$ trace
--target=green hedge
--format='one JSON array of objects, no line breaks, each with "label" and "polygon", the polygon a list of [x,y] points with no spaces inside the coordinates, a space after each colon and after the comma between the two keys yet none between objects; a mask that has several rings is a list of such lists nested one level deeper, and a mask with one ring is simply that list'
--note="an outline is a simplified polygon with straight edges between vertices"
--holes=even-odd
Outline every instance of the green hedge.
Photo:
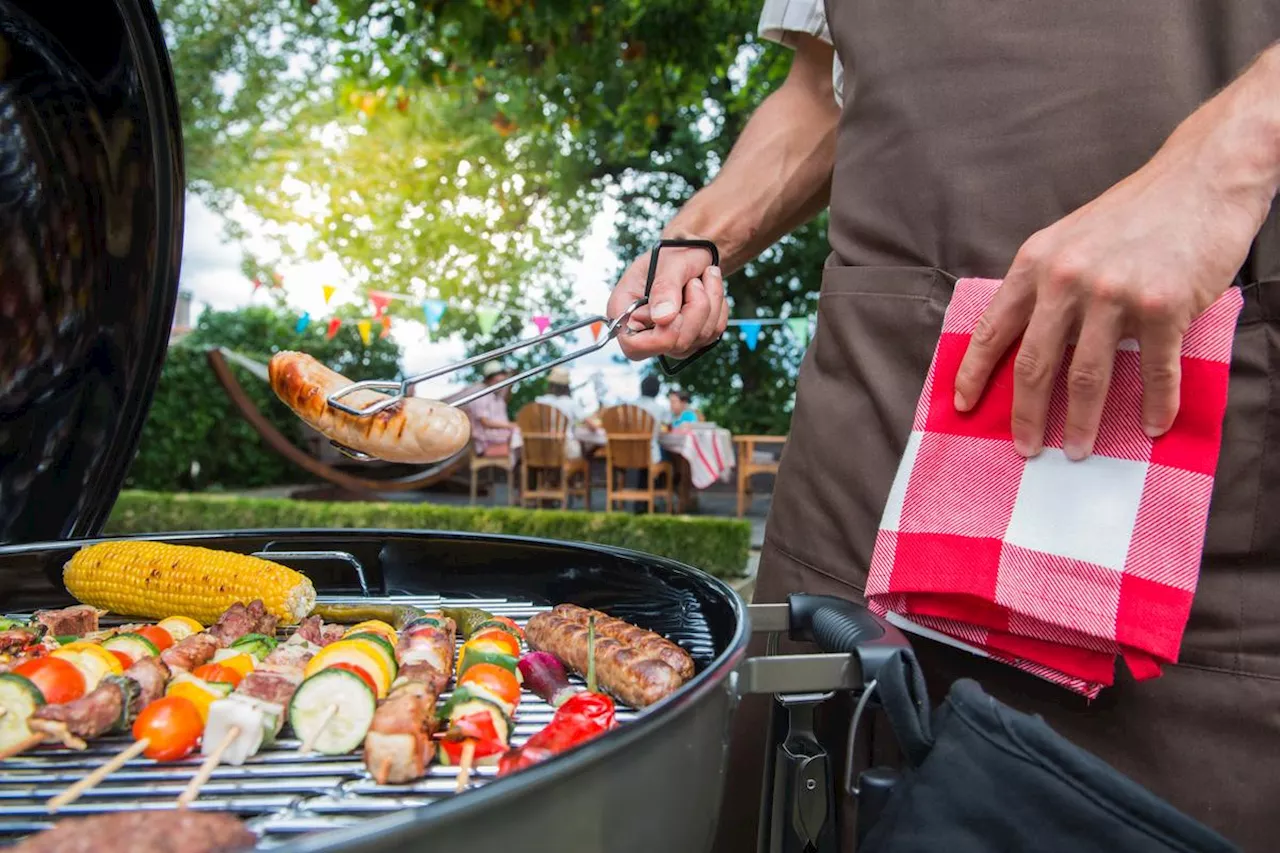
[{"label": "green hedge", "polygon": [[479,508],[397,503],[338,503],[127,491],[119,496],[107,525],[108,534],[138,534],[215,529],[296,528],[362,528],[440,530],[517,535],[586,542],[627,548],[675,559],[722,577],[738,577],[744,572],[750,544],[750,523],[739,519],[501,508]]}]

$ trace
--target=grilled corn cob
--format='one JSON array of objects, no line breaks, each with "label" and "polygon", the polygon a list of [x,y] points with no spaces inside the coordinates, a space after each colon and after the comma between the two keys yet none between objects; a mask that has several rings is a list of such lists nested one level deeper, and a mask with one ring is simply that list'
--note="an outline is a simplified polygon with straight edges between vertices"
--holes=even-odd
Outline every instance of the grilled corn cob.
[{"label": "grilled corn cob", "polygon": [[142,541],[120,541],[91,545],[79,550],[64,567],[63,578],[67,590],[80,601],[122,615],[157,619],[177,615],[191,617],[210,625],[232,604],[261,598],[269,612],[285,624],[296,624],[311,611],[315,601],[315,589],[307,577],[282,565],[254,557],[203,548]]}]

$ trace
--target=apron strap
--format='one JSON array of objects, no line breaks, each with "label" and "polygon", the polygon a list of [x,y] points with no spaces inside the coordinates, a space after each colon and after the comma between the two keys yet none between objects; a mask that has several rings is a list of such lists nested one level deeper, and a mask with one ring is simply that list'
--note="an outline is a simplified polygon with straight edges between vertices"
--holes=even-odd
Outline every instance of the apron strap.
[{"label": "apron strap", "polygon": [[883,709],[889,721],[900,748],[912,767],[919,767],[929,755],[934,743],[930,720],[931,710],[923,674],[911,650],[898,650],[882,666],[876,676],[876,689]]}]

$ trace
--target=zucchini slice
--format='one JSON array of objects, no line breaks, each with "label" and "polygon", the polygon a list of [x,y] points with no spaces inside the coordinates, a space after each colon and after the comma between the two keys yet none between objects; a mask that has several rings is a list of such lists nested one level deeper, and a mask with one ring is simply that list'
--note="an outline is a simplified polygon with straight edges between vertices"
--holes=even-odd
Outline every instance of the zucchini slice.
[{"label": "zucchini slice", "polygon": [[2,673],[0,677],[0,706],[5,712],[0,718],[0,750],[6,749],[28,738],[32,733],[28,727],[27,721],[37,708],[45,704],[42,694],[35,684],[25,677],[12,673]]},{"label": "zucchini slice", "polygon": [[356,674],[345,670],[329,668],[320,671],[302,682],[294,693],[289,710],[289,722],[296,736],[305,743],[311,742],[314,750],[324,755],[338,755],[350,753],[360,747],[372,723],[376,706],[376,698],[365,682]]},{"label": "zucchini slice", "polygon": [[149,640],[143,636],[135,633],[124,633],[109,638],[101,643],[102,647],[110,651],[120,652],[134,662],[146,657],[151,657],[159,655],[159,649]]}]

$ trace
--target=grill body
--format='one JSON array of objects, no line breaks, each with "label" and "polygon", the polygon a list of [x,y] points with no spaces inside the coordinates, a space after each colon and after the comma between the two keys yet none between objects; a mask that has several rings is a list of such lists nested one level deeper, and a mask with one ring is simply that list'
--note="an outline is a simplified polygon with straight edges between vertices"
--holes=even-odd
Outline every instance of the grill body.
[{"label": "grill body", "polygon": [[[359,756],[299,758],[294,741],[284,741],[241,768],[222,768],[198,807],[235,811],[260,833],[263,848],[303,851],[414,851],[451,843],[562,851],[690,851],[707,849],[713,836],[722,792],[727,728],[737,695],[736,670],[745,653],[748,627],[743,604],[727,586],[701,572],[670,561],[611,548],[505,537],[415,532],[293,530],[191,534],[167,536],[165,540],[266,556],[308,574],[323,600],[411,603],[424,607],[472,604],[522,620],[540,609],[567,602],[598,608],[678,641],[696,660],[698,675],[677,694],[639,714],[622,714],[620,728],[540,766],[500,780],[482,769],[480,786],[454,796],[451,773],[439,768],[415,785],[378,787],[366,776]],[[47,824],[39,804],[127,742],[122,738],[95,745],[96,755],[44,750],[0,773],[0,845]],[[72,603],[59,582],[61,566],[83,541],[0,547],[0,611],[17,612]],[[96,797],[86,797],[68,813],[125,808],[169,808],[198,761],[161,766],[140,758]],[[548,722],[552,710],[527,694],[517,715],[516,744]]]}]

